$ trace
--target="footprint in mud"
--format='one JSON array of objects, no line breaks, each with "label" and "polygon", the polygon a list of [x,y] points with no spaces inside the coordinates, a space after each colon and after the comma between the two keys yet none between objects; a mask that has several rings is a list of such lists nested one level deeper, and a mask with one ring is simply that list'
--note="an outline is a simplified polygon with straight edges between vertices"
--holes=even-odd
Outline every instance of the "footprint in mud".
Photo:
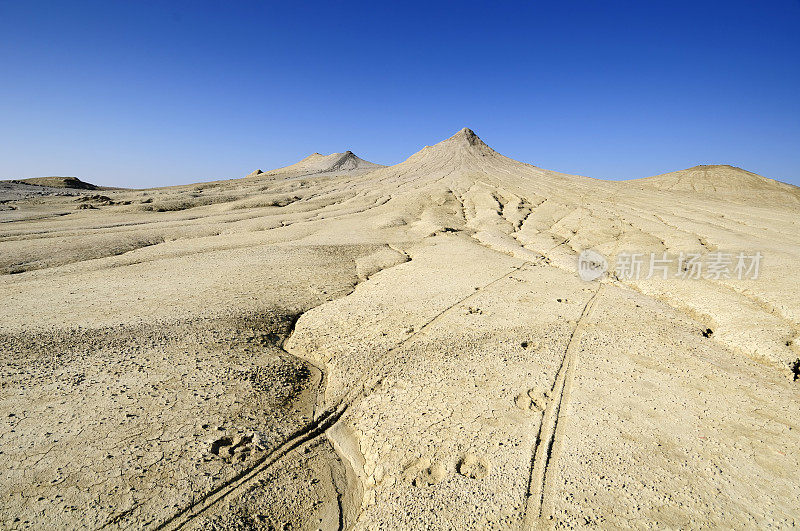
[{"label": "footprint in mud", "polygon": [[439,462],[433,462],[429,459],[419,459],[406,468],[404,475],[406,479],[410,481],[415,486],[433,485],[439,483],[447,476],[447,472],[444,466]]},{"label": "footprint in mud", "polygon": [[223,436],[211,442],[210,449],[210,453],[230,462],[240,462],[246,460],[254,451],[263,450],[260,443],[260,437],[254,433],[238,434],[234,436]]},{"label": "footprint in mud", "polygon": [[523,392],[516,396],[514,402],[517,407],[523,410],[543,411],[547,406],[550,400],[550,391],[538,391],[534,389],[531,389],[526,392]]},{"label": "footprint in mud", "polygon": [[460,474],[473,479],[481,479],[487,476],[490,471],[490,465],[488,460],[484,457],[479,457],[467,452],[462,458],[457,465],[457,469]]}]

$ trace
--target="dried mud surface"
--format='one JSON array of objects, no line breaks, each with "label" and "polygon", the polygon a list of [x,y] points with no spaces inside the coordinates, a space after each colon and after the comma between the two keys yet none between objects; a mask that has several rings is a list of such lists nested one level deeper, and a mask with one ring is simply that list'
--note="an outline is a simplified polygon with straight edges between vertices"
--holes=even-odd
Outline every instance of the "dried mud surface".
[{"label": "dried mud surface", "polygon": [[[704,166],[635,181],[609,182],[548,171],[501,156],[467,129],[393,167],[379,167],[348,153],[312,156],[295,165],[235,180],[147,190],[103,190],[7,197],[0,210],[0,483],[0,524],[3,528],[290,529],[793,527],[800,521],[800,387],[797,380],[800,328],[800,215],[799,189],[729,166]],[[612,274],[590,283],[576,275],[577,254],[586,248],[611,257],[623,251],[652,253],[759,251],[765,256],[759,279],[626,279]]]}]

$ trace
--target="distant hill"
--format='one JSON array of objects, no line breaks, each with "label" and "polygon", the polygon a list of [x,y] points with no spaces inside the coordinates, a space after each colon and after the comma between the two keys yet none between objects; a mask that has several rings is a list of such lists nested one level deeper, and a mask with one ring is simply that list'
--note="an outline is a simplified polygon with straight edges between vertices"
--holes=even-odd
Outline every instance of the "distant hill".
[{"label": "distant hill", "polygon": [[101,187],[83,181],[76,177],[66,176],[49,176],[45,177],[40,177],[11,180],[15,183],[55,188],[66,188],[88,190],[99,190]]},{"label": "distant hill", "polygon": [[[327,155],[323,155],[319,153],[314,153],[306,157],[297,163],[270,171],[269,174],[289,172],[295,172],[303,174],[335,173],[354,172],[363,172],[375,170],[385,166],[370,162],[360,158],[350,151],[340,153],[334,153]],[[260,175],[254,171],[250,176]]]},{"label": "distant hill", "polygon": [[772,195],[776,192],[800,199],[800,188],[795,186],[762,176],[740,168],[728,165],[699,165],[686,169],[645,178],[626,181],[632,184],[637,184],[647,188],[669,191],[690,192],[731,197],[753,198],[768,195]]}]

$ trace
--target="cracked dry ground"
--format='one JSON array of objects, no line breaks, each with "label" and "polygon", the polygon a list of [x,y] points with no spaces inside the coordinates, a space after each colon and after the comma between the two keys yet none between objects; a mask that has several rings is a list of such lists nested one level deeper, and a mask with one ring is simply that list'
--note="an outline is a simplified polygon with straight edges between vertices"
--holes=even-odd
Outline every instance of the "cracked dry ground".
[{"label": "cracked dry ground", "polygon": [[[738,527],[798,525],[800,388],[790,374],[798,353],[798,199],[767,187],[746,192],[773,202],[768,209],[741,198],[740,190],[663,190],[549,172],[502,157],[466,130],[394,167],[323,175],[277,175],[154,190],[108,192],[111,204],[76,211],[71,197],[17,201],[0,234],[3,271],[0,329],[2,343],[0,524],[5,528],[339,528]],[[759,281],[580,281],[575,272],[575,254],[588,247],[610,256],[620,250],[663,252],[759,249],[766,255]]]}]

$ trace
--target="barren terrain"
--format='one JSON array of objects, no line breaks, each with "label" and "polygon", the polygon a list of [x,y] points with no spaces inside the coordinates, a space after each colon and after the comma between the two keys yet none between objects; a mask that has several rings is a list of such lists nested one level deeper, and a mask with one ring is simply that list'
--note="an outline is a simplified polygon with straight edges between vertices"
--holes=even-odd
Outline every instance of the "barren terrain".
[{"label": "barren terrain", "polygon": [[[0,528],[359,529],[785,527],[800,525],[800,338],[800,189],[731,166],[701,166],[644,179],[614,182],[554,172],[506,158],[466,129],[394,166],[382,167],[347,152],[311,156],[294,165],[233,180],[145,190],[64,190],[27,183],[5,184],[0,212]],[[662,255],[758,252],[764,257],[757,279],[725,275],[628,277],[617,272],[614,257],[627,252]],[[579,252],[591,248],[609,258],[609,272],[593,282],[582,280],[576,270]]]}]

